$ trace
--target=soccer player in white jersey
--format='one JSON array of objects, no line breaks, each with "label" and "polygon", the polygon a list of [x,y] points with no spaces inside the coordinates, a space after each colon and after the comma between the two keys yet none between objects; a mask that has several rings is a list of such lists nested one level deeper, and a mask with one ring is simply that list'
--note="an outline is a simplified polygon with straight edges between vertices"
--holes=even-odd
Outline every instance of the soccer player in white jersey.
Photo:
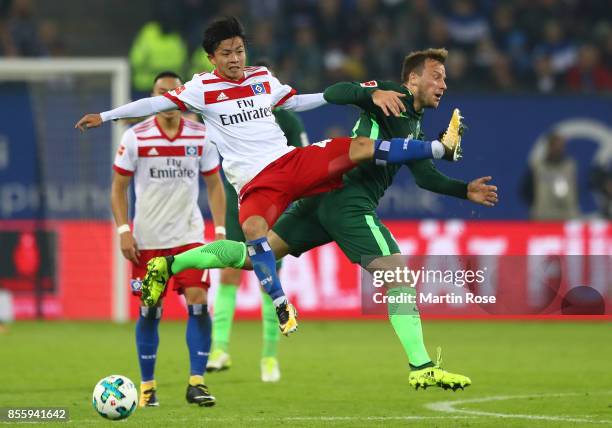
[{"label": "soccer player in white jersey", "polygon": [[[293,200],[342,187],[342,175],[360,162],[376,160],[380,164],[404,163],[409,160],[431,158],[459,159],[460,135],[447,133],[443,141],[423,141],[406,138],[395,138],[388,141],[374,140],[364,137],[331,139],[303,148],[290,148],[272,113],[274,106],[297,111],[307,110],[326,104],[322,94],[297,95],[291,87],[282,84],[264,67],[245,67],[245,35],[241,25],[233,16],[214,21],[204,32],[203,47],[215,68],[214,72],[195,75],[191,81],[161,97],[145,98],[100,114],[87,114],[74,126],[82,130],[99,126],[105,121],[138,116],[175,109],[195,111],[203,116],[212,141],[223,158],[224,172],[240,197],[239,219],[247,241],[246,245],[228,240],[220,241],[184,253],[184,257],[154,258],[149,264],[142,288],[142,298],[146,305],[153,305],[163,291],[170,276],[190,267],[209,268],[241,268],[248,252],[261,285],[273,300],[278,315],[281,332],[286,335],[297,330],[296,310],[287,301],[275,269],[275,258],[265,234]],[[373,103],[381,107],[385,113],[400,116],[406,109],[400,98],[406,95],[393,91],[386,91],[373,87],[371,91]],[[437,105],[445,87],[438,81],[439,86],[431,99]]]},{"label": "soccer player in white jersey", "polygon": [[[180,111],[168,111],[155,115],[127,130],[124,134],[114,162],[111,198],[113,212],[120,236],[121,249],[124,256],[132,262],[132,293],[140,296],[141,280],[146,275],[146,263],[154,257],[172,255],[203,245],[204,223],[198,204],[199,174],[203,176],[208,192],[208,199],[214,223],[220,232],[224,232],[225,196],[219,171],[220,167],[217,149],[207,138],[205,125],[182,118]],[[190,375],[186,395],[187,402],[212,407],[216,398],[209,393],[203,378],[211,343],[211,322],[207,307],[208,271],[188,269],[173,277],[173,287],[176,292],[184,295],[188,311],[186,338],[190,361]],[[159,340],[158,329],[162,308],[160,299],[155,306],[141,306],[136,326],[136,342],[141,372],[140,407],[158,406],[154,371]],[[162,72],[154,80],[153,95],[159,96],[181,85],[180,77],[172,72]],[[134,177],[136,199],[133,234],[128,224],[128,187]],[[216,238],[225,238],[224,234]]]}]

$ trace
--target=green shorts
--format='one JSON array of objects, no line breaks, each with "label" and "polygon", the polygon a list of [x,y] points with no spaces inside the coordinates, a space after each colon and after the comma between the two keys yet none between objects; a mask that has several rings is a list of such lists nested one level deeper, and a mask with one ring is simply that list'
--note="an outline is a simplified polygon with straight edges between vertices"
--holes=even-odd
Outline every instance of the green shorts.
[{"label": "green shorts", "polygon": [[284,213],[273,227],[274,232],[287,243],[290,249],[290,254],[297,256],[311,249],[334,241],[352,263],[362,264],[362,258],[382,256],[400,253],[399,247],[393,236],[386,226],[380,221],[375,211],[357,209],[353,206],[343,206],[338,200],[334,200],[334,192],[303,199],[297,202]]},{"label": "green shorts", "polygon": [[238,214],[239,210],[238,205],[238,196],[233,186],[226,181],[224,181],[226,198],[226,213],[225,217],[226,237],[229,240],[245,242],[246,240],[238,219],[239,219]]}]

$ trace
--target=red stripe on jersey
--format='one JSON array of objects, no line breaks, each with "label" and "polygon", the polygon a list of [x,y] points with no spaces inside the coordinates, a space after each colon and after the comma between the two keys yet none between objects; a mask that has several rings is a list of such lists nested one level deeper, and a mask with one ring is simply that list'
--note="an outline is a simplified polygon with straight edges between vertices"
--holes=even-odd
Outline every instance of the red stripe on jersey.
[{"label": "red stripe on jersey", "polygon": [[134,172],[132,171],[126,170],[117,166],[118,165],[113,165],[112,168],[119,174],[125,176],[133,176],[134,174]]},{"label": "red stripe on jersey", "polygon": [[201,174],[203,176],[209,176],[217,172],[221,169],[221,165],[217,165],[216,167],[208,171],[202,171]]},{"label": "red stripe on jersey", "polygon": [[282,105],[290,98],[296,94],[298,92],[294,89],[290,89],[292,90],[285,96],[275,104],[275,108]]},{"label": "red stripe on jersey", "polygon": [[147,121],[147,122],[136,125],[133,129],[135,133],[140,133],[150,129],[155,126],[154,122],[152,121]]},{"label": "red stripe on jersey", "polygon": [[[138,148],[138,157],[183,157],[187,156],[186,152],[188,147],[195,147],[193,146],[142,146]],[[200,157],[203,151],[203,147],[198,145],[197,149],[197,153]]]},{"label": "red stripe on jersey", "polygon": [[189,127],[187,128],[194,129],[203,131],[207,130],[206,129],[205,125],[201,124],[202,123],[192,121],[187,119],[185,119],[184,122],[184,126]]},{"label": "red stripe on jersey", "polygon": [[222,77],[217,74],[216,69],[213,74],[217,76],[217,79],[202,80],[202,83],[205,84],[219,83],[223,82],[228,83],[240,85],[247,80],[253,77],[259,76],[268,75],[268,71],[264,70],[256,72],[247,76],[245,75],[242,79],[236,80],[230,80]]},{"label": "red stripe on jersey", "polygon": [[196,140],[197,139],[201,140],[206,139],[204,135],[199,136],[195,135],[182,135],[179,137],[172,140],[169,140],[165,137],[161,135],[157,135],[155,136],[149,136],[143,137],[137,136],[137,140],[141,141],[154,140],[165,140],[173,142],[174,141],[178,139],[180,140],[185,139],[192,139]]},{"label": "red stripe on jersey", "polygon": [[167,92],[162,95],[164,96],[173,102],[178,106],[181,111],[187,111],[187,108],[183,102],[175,96],[171,94],[168,92]]},{"label": "red stripe on jersey", "polygon": [[235,87],[222,90],[208,91],[204,93],[205,104],[212,104],[232,100],[247,98],[266,93],[267,94],[271,93],[270,85],[269,82],[262,82],[251,85]]}]

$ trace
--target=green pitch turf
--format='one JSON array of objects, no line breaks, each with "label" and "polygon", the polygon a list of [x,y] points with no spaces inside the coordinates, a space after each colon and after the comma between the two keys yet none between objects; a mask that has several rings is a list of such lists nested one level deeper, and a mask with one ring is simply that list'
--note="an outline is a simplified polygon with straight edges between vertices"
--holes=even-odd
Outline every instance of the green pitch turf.
[{"label": "green pitch turf", "polygon": [[414,391],[407,384],[407,362],[390,326],[385,322],[325,322],[303,321],[297,334],[281,339],[280,351],[282,378],[280,384],[262,384],[259,379],[260,326],[258,322],[235,323],[231,350],[234,366],[230,371],[207,375],[206,382],[219,402],[215,408],[200,408],[186,405],[184,396],[188,372],[188,359],[184,336],[184,323],[162,322],[157,367],[159,408],[139,409],[125,422],[109,422],[97,415],[91,407],[91,392],[98,379],[110,374],[124,374],[138,384],[139,376],[134,343],[133,325],[114,325],[110,323],[15,323],[7,335],[0,335],[0,407],[67,406],[71,414],[71,424],[45,424],[81,427],[107,426],[111,424],[142,427],[325,426],[523,427],[612,426],[612,328],[609,323],[425,322],[425,336],[433,357],[436,345],[442,345],[444,367],[471,376],[474,385],[464,391],[453,392],[434,389]]}]

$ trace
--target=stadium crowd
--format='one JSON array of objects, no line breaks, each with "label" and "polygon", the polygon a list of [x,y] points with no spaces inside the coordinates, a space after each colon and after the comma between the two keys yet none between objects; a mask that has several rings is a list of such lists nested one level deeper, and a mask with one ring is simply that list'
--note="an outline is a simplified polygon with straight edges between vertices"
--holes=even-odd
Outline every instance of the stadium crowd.
[{"label": "stadium crowd", "polygon": [[[137,0],[144,4],[143,15],[152,20],[133,30],[137,37],[117,47],[116,55],[126,55],[132,41],[132,61],[135,89],[151,79],[137,80],[139,70],[155,74],[160,65],[141,60],[149,54],[161,56],[170,62],[175,61],[186,75],[207,65],[199,47],[202,28],[214,15],[225,14],[241,17],[249,32],[251,59],[266,57],[277,65],[277,71],[281,79],[292,82],[300,91],[316,91],[334,81],[379,78],[395,79],[401,59],[409,51],[428,46],[445,47],[452,51],[447,63],[448,83],[453,90],[536,91],[543,93],[562,91],[593,93],[612,90],[612,23],[607,0],[546,0],[279,0]],[[36,15],[35,0],[0,0],[0,53],[5,56],[56,56],[73,54],[63,41],[60,27],[52,20]],[[176,69],[166,63],[163,69]]]}]

